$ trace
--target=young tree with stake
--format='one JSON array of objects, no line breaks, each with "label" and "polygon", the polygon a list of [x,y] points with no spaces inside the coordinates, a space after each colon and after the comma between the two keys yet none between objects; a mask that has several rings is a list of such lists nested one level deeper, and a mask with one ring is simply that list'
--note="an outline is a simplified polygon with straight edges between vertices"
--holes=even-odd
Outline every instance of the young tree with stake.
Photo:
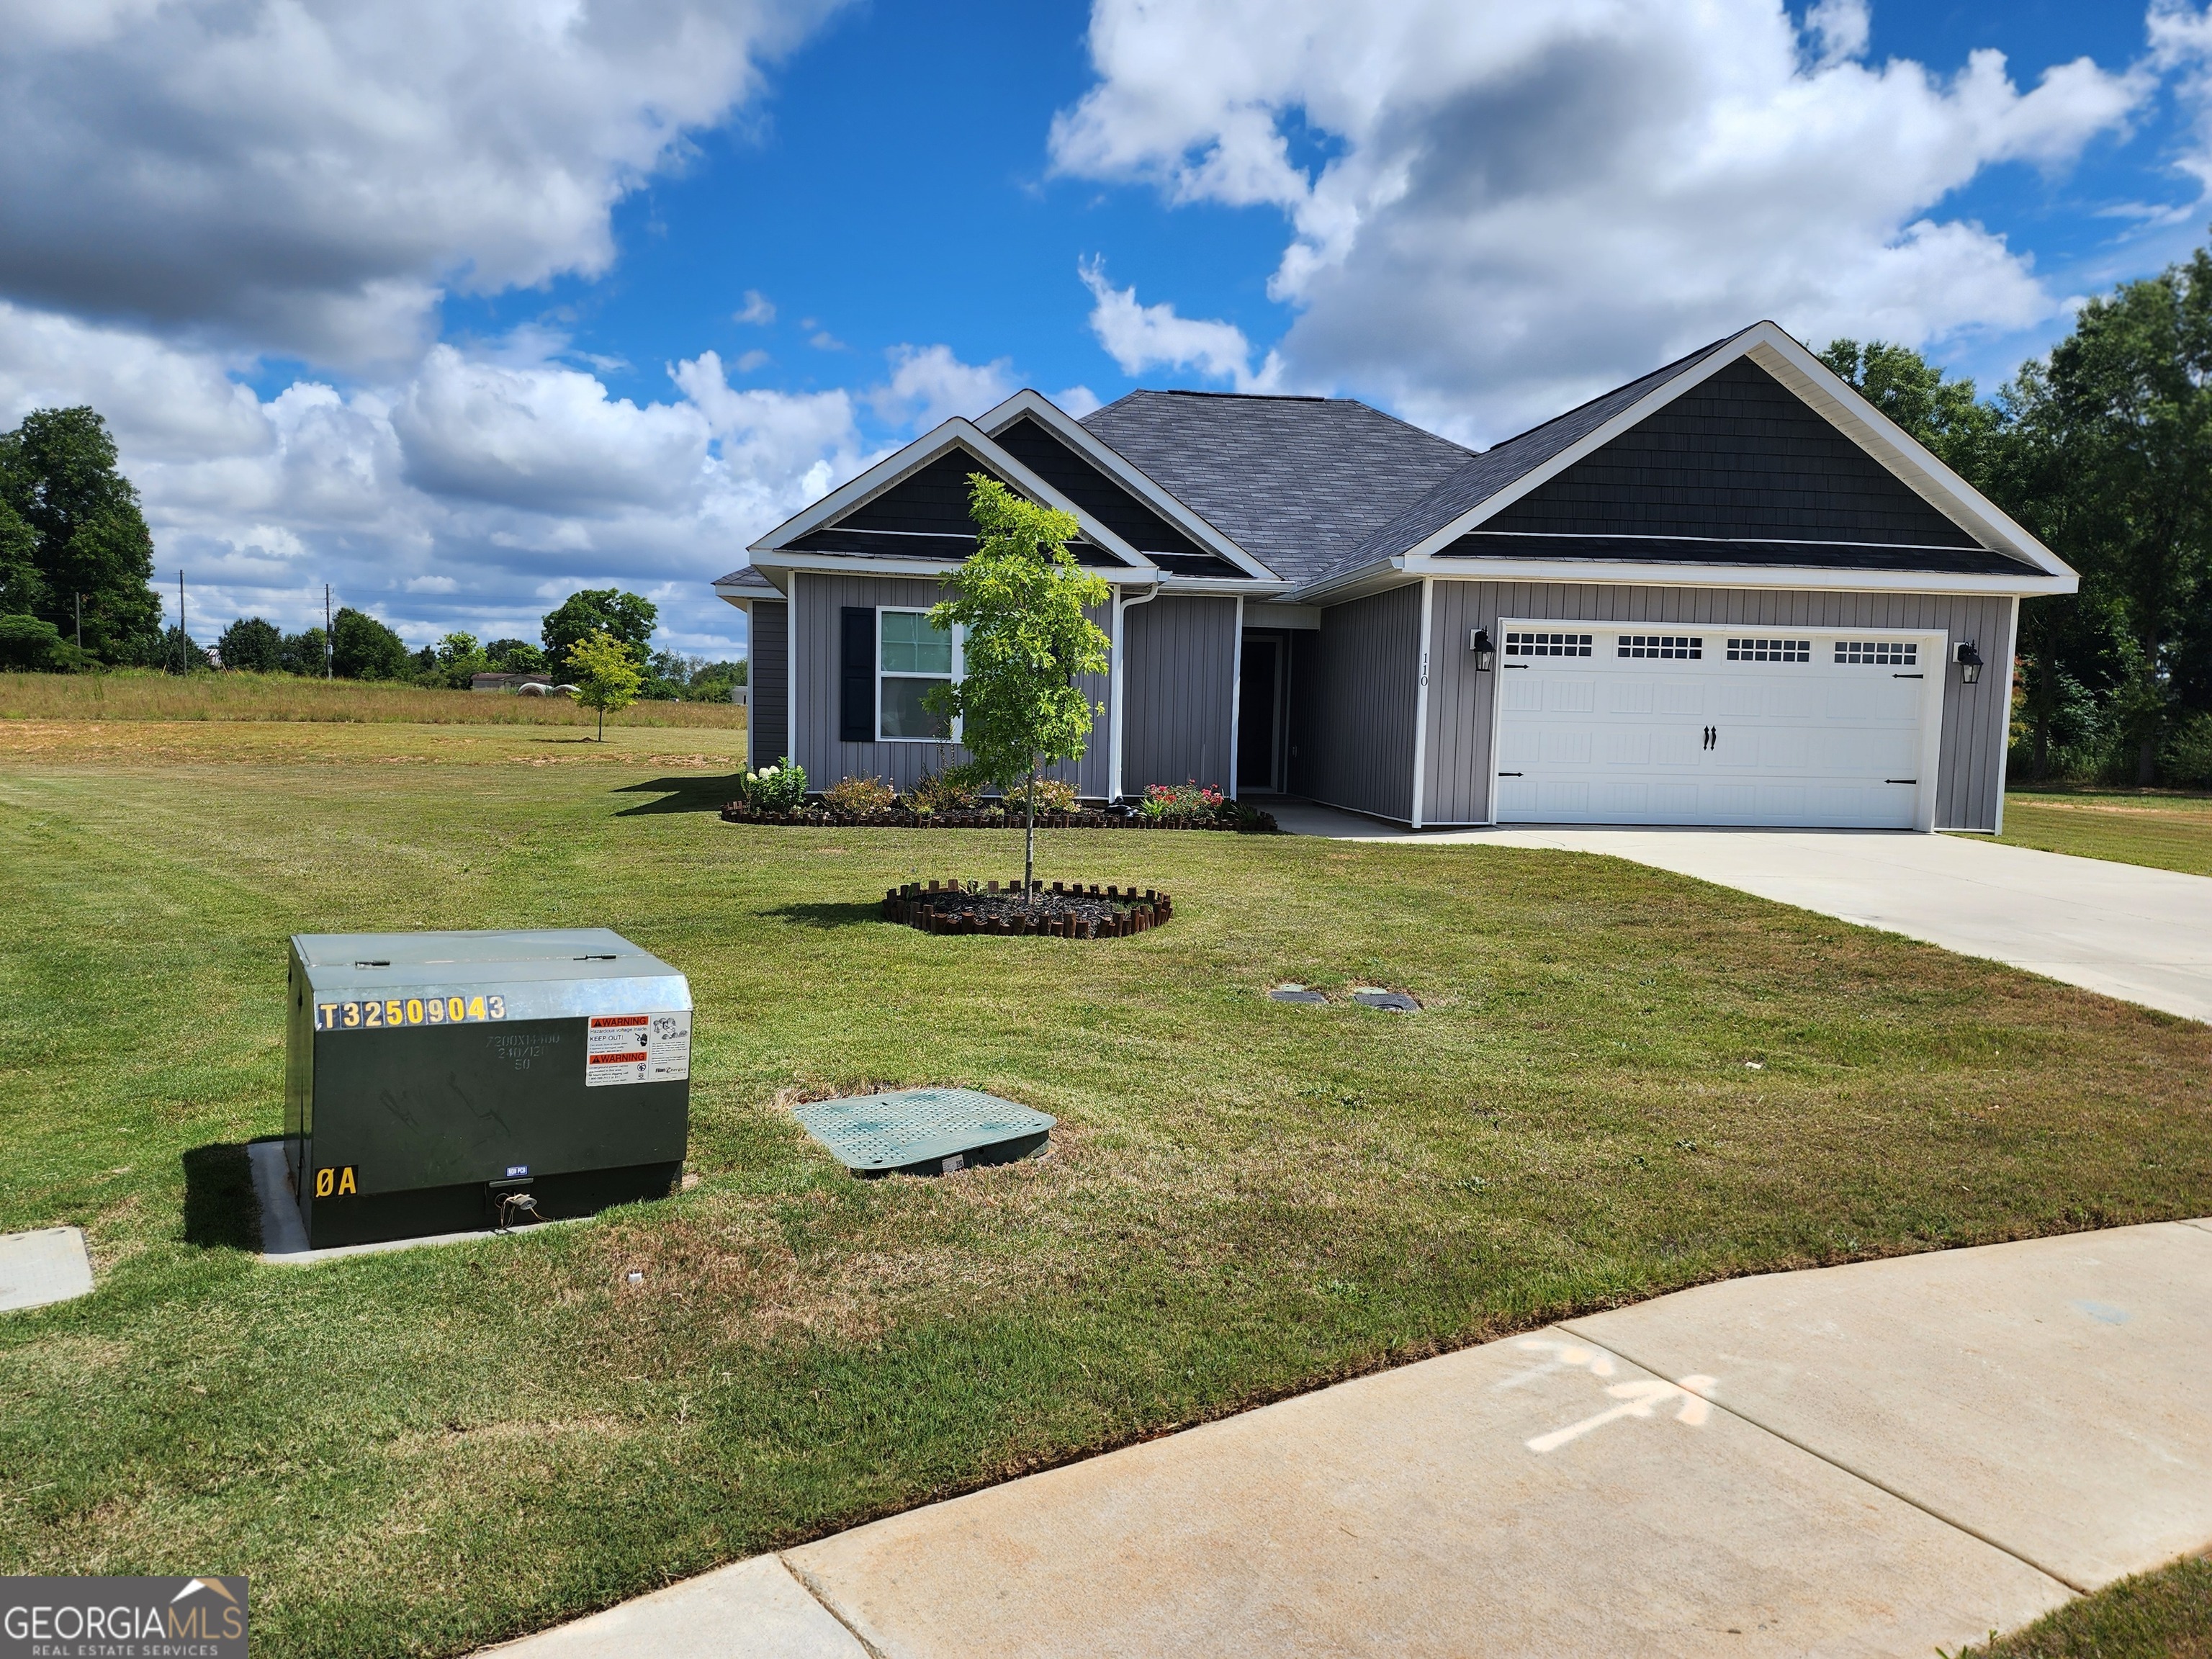
[{"label": "young tree with stake", "polygon": [[961,741],[973,757],[975,773],[1007,794],[1025,783],[1024,903],[1033,893],[1036,786],[1043,764],[1080,759],[1099,706],[1091,703],[1076,683],[1079,676],[1108,672],[1110,641],[1085,612],[1109,602],[1105,580],[1078,566],[1066,544],[1079,529],[1073,516],[1030,503],[988,476],[971,473],[971,515],[978,527],[977,548],[947,584],[952,592],[929,612],[933,627],[961,629],[963,678],[955,684],[933,689],[925,702],[933,712],[961,721]]}]

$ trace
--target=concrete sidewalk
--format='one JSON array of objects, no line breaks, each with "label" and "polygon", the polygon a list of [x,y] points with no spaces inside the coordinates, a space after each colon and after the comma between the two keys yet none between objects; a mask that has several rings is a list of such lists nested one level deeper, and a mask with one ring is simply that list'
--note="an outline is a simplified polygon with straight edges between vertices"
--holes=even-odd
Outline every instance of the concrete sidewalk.
[{"label": "concrete sidewalk", "polygon": [[1277,810],[1279,823],[1297,833],[1414,844],[1537,847],[1620,857],[2007,964],[2185,1018],[2212,1022],[2212,878],[2025,848],[1960,836],[1849,831],[1633,829],[1523,826],[1415,835],[1327,808],[1297,805]]},{"label": "concrete sidewalk", "polygon": [[2212,1223],[2176,1223],[1725,1282],[1381,1374],[732,1566],[499,1650],[509,1659],[577,1659],[649,1651],[672,1656],[836,1656],[1548,1653],[1927,1655],[2027,1621],[2076,1593],[2212,1542]]}]

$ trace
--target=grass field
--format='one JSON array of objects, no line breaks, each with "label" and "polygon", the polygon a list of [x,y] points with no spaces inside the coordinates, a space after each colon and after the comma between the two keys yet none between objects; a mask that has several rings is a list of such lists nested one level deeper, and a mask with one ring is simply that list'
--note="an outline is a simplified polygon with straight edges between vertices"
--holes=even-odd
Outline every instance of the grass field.
[{"label": "grass field", "polygon": [[[1018,865],[1014,834],[738,829],[718,822],[732,734],[611,729],[605,747],[526,727],[109,722],[87,748],[86,721],[0,721],[0,861],[13,924],[0,948],[0,1230],[73,1222],[88,1230],[100,1285],[89,1298],[0,1320],[0,1571],[248,1572],[264,1654],[451,1654],[592,1608],[719,1562],[1367,1370],[1719,1275],[2203,1212],[2212,1206],[2212,1030],[1617,861],[1547,853],[1226,836],[1041,832],[1042,874],[1171,887],[1177,919],[1156,933],[1109,944],[927,936],[872,919],[884,886],[918,875],[1003,875]],[[284,938],[296,930],[609,924],[687,970],[698,1003],[690,1192],[538,1235],[293,1269],[255,1261],[238,1147],[279,1127]],[[1051,1158],[937,1181],[854,1182],[799,1131],[785,1106],[802,1094],[927,1081],[987,1087],[1060,1116]],[[1401,986],[1428,1005],[1415,1017],[1268,1002],[1278,981]]]},{"label": "grass field", "polygon": [[2036,848],[2212,876],[2212,794],[2035,791],[2014,789],[2006,795],[2004,842]]},{"label": "grass field", "polygon": [[[563,696],[543,697],[436,690],[387,683],[317,679],[240,672],[179,677],[149,671],[122,670],[83,676],[0,672],[0,720],[63,724],[105,721],[386,723],[441,725],[592,726],[596,718]],[[743,729],[744,709],[727,703],[641,702],[615,716],[613,724],[631,727]]]},{"label": "grass field", "polygon": [[2025,1629],[1962,1650],[1955,1659],[2212,1659],[2212,1560],[2193,1556],[2153,1572],[2134,1576],[2057,1609]]}]

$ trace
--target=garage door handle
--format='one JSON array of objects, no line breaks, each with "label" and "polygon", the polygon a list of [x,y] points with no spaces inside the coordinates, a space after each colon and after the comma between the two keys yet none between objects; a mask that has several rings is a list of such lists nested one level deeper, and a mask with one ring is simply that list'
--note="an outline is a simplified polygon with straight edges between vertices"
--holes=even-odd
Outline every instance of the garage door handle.
[{"label": "garage door handle", "polygon": [[1525,775],[1520,772],[1499,772],[1497,775],[1500,777],[1513,777],[1517,778]]},{"label": "garage door handle", "polygon": [[1892,778],[1885,780],[1885,783],[1904,785],[1917,785],[1917,779],[1901,779]]},{"label": "garage door handle", "polygon": [[1706,750],[1717,749],[1717,727],[1708,726],[1704,729],[1704,738],[1703,747]]}]

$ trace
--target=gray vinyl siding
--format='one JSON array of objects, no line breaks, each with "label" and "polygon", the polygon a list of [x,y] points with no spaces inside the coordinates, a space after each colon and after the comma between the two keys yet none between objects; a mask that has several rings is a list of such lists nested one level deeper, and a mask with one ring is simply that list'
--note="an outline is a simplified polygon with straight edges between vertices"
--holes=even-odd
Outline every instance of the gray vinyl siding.
[{"label": "gray vinyl siding", "polygon": [[1497,641],[1500,617],[1571,621],[1823,628],[1942,629],[1953,644],[1974,639],[1988,665],[1978,684],[1967,687],[1946,661],[1936,828],[1995,831],[2001,811],[2008,722],[2005,667],[2013,635],[2014,600],[2011,597],[1439,580],[1435,581],[1431,634],[1431,671],[1423,820],[1430,825],[1485,822],[1488,814],[1493,698],[1499,672],[1477,673],[1466,645],[1473,628],[1487,628]]},{"label": "gray vinyl siding", "polygon": [[1125,609],[1123,793],[1134,797],[1152,783],[1182,784],[1188,781],[1230,787],[1237,639],[1237,600],[1225,598],[1164,596]]},{"label": "gray vinyl siding", "polygon": [[1418,685],[1420,588],[1417,583],[1324,610],[1317,634],[1298,640],[1293,661],[1291,793],[1334,805],[1402,822],[1410,817]]},{"label": "gray vinyl siding", "polygon": [[[807,770],[811,788],[819,791],[850,776],[878,776],[904,792],[926,775],[967,760],[967,751],[958,744],[902,741],[850,744],[839,741],[840,617],[848,605],[927,607],[944,597],[941,584],[931,580],[801,573],[793,575],[793,671],[798,711],[794,756]],[[1081,684],[1093,705],[1106,704],[1106,712],[1097,714],[1081,762],[1048,769],[1046,775],[1066,779],[1086,798],[1103,798],[1108,788],[1111,709],[1107,676],[1086,676]],[[1111,635],[1111,604],[1091,612],[1093,622]]]},{"label": "gray vinyl siding", "polygon": [[755,600],[750,607],[747,732],[747,761],[750,767],[774,761],[787,748],[789,701],[788,665],[788,605],[783,601]]}]

